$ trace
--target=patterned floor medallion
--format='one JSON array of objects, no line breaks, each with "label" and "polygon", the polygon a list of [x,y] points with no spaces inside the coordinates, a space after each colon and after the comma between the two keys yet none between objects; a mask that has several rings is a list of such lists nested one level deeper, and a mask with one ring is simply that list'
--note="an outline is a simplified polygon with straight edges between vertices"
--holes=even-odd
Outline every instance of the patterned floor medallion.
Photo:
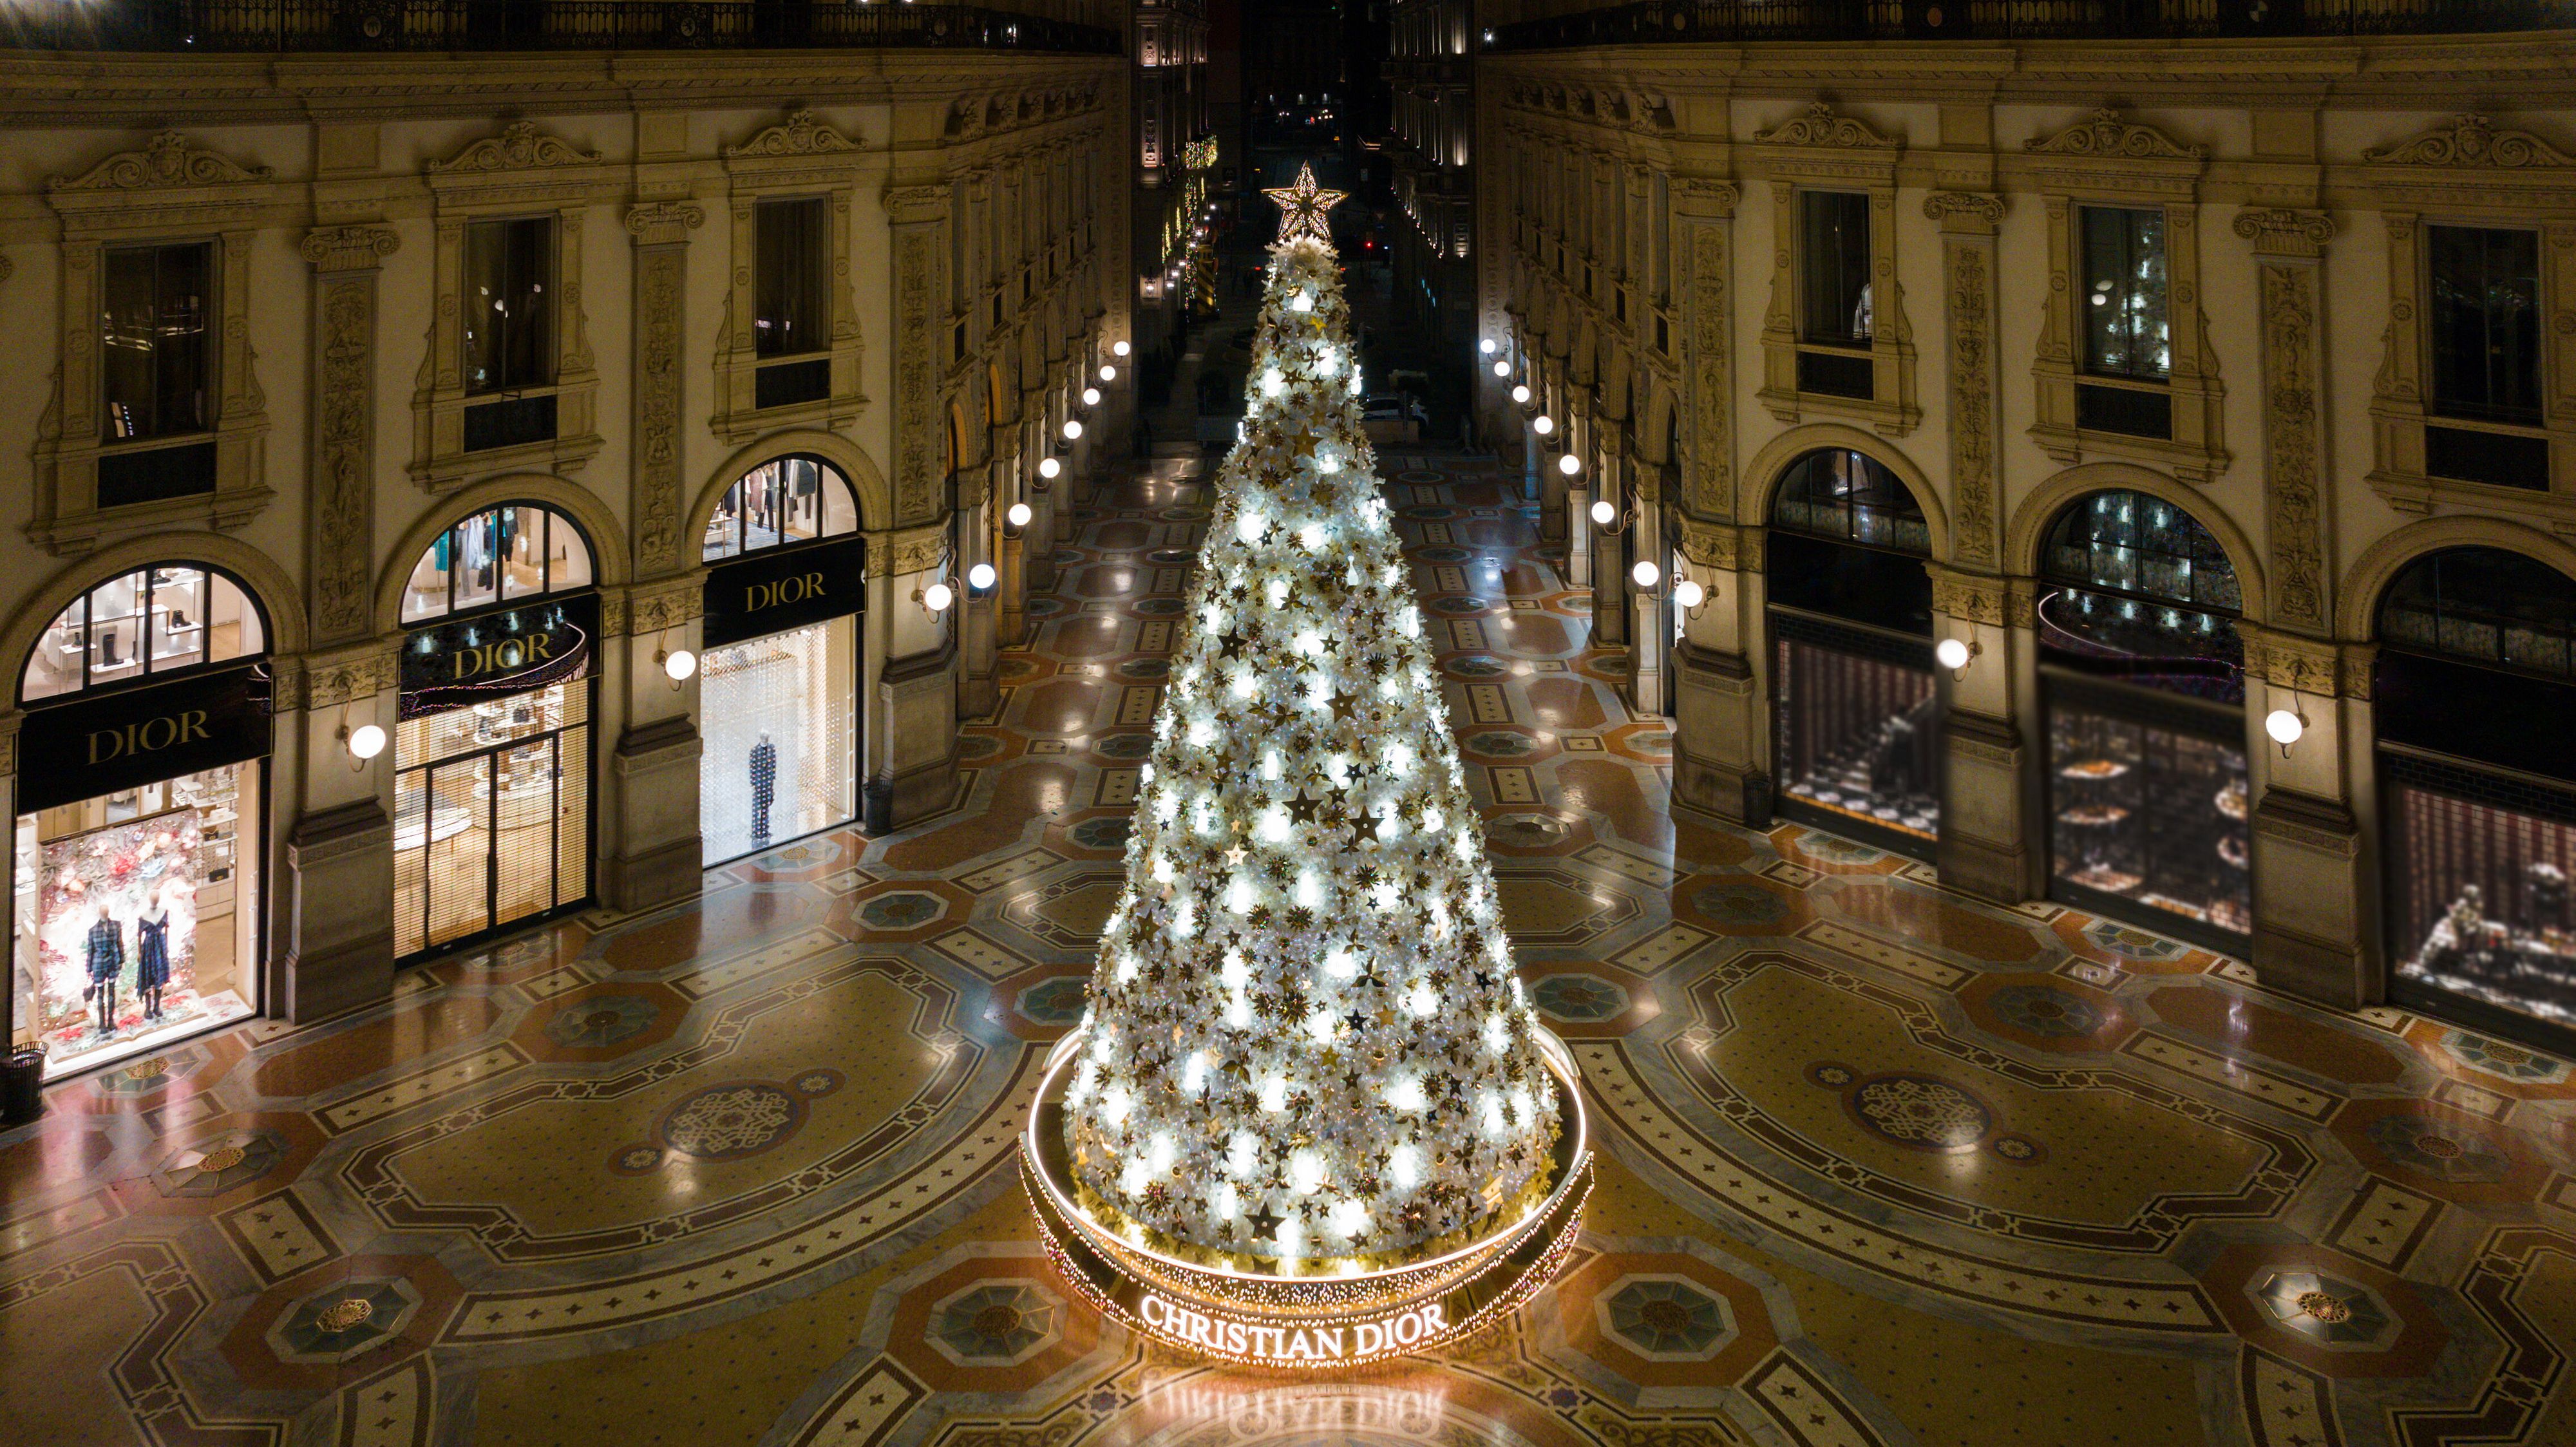
[{"label": "patterned floor medallion", "polygon": [[1594,1108],[1597,1184],[1580,1247],[1556,1283],[1469,1342],[1346,1380],[1277,1381],[1150,1351],[1071,1296],[1039,1250],[1017,1193],[1015,1148],[1048,1047],[1078,1020],[1208,507],[1204,461],[1181,447],[1080,500],[1051,592],[1028,600],[1029,639],[998,659],[996,712],[964,730],[957,806],[883,837],[836,829],[711,871],[706,895],[627,918],[587,915],[403,973],[392,1001],[307,1028],[266,1020],[57,1088],[49,1116],[0,1140],[0,1416],[28,1440],[295,1441],[447,1447],[671,1441],[884,1447],[1711,1446],[1936,1443],[2557,1444],[2576,1417],[2576,1153],[2568,1062],[2395,1009],[2339,1015],[2269,991],[2241,962],[2048,902],[1996,909],[1943,889],[1933,866],[1796,822],[1743,831],[1670,809],[1671,728],[1630,710],[1624,652],[1592,647],[1591,598],[1538,536],[1517,466],[1411,449],[1380,455],[1531,1001],[1574,1052]]}]

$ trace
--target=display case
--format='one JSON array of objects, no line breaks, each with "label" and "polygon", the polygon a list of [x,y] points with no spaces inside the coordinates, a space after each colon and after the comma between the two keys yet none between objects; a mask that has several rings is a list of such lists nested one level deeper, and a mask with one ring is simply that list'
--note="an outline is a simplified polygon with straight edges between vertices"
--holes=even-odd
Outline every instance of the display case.
[{"label": "display case", "polygon": [[2169,917],[2176,931],[2233,950],[2251,930],[2247,763],[2242,747],[2225,738],[2226,716],[2199,719],[2177,710],[2161,712],[2134,700],[2064,681],[2052,688],[2047,763],[2053,886],[2080,903],[2102,908],[2121,901],[2147,906]]},{"label": "display case", "polygon": [[2576,1035],[2576,787],[2382,747],[2383,807],[2388,823],[2394,991],[2402,997],[2429,988],[2556,1028],[2563,1049]]},{"label": "display case", "polygon": [[1937,835],[1939,816],[1940,720],[1929,644],[1924,639],[1861,629],[1774,609],[1774,755],[1783,811],[1830,828],[1849,830],[1856,824],[1876,841],[1910,853],[1927,856]]}]

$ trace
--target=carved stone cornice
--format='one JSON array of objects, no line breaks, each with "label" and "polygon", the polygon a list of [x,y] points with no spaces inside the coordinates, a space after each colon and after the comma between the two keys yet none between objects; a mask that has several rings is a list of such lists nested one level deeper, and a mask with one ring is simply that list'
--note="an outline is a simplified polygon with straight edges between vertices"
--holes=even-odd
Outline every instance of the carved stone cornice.
[{"label": "carved stone cornice", "polygon": [[2126,160],[2155,160],[2206,161],[2210,153],[2208,146],[2180,143],[2156,127],[2124,120],[2116,109],[2097,109],[2087,118],[2048,136],[2035,138],[2025,143],[2025,151],[2036,155],[2081,157]]},{"label": "carved stone cornice", "polygon": [[377,226],[353,225],[313,230],[305,236],[299,246],[300,253],[320,274],[371,269],[399,250],[400,237],[393,229]]},{"label": "carved stone cornice", "polygon": [[933,223],[945,218],[949,198],[946,188],[932,185],[899,185],[887,187],[883,197],[883,203],[890,223],[898,225]]},{"label": "carved stone cornice", "polygon": [[1886,136],[1859,118],[1837,113],[1828,102],[1812,102],[1804,112],[1767,132],[1756,132],[1755,141],[1767,145],[1856,149],[1901,149],[1902,141]]},{"label": "carved stone cornice", "polygon": [[350,648],[275,660],[275,709],[279,712],[328,709],[366,699],[397,688],[399,676],[399,643],[392,641],[373,641]]},{"label": "carved stone cornice", "polygon": [[2001,576],[1962,572],[1935,564],[1926,566],[1931,578],[1934,612],[1967,622],[1997,627],[2009,626],[2011,615],[2010,584]]},{"label": "carved stone cornice", "polygon": [[944,524],[866,532],[867,572],[869,577],[894,577],[936,568],[948,554],[948,533]]},{"label": "carved stone cornice", "polygon": [[791,113],[784,123],[767,127],[740,145],[726,146],[723,153],[727,159],[854,154],[863,149],[858,142],[816,118],[810,109],[800,108]]},{"label": "carved stone cornice", "polygon": [[2243,642],[2246,674],[2271,686],[2322,697],[2369,699],[2372,670],[2377,650],[2375,645],[2342,643],[2275,630],[2240,620],[2236,625]]},{"label": "carved stone cornice", "polygon": [[1923,209],[1926,219],[1941,223],[1945,231],[1960,231],[1983,234],[1990,233],[2004,217],[2006,205],[2001,195],[1954,191],[1938,191],[1926,196]]},{"label": "carved stone cornice", "polygon": [[2399,143],[2364,149],[2363,160],[2378,165],[2424,167],[2510,169],[2576,167],[2576,160],[2531,131],[2515,129],[2498,130],[2486,115],[2470,113],[2456,116],[2447,125],[2437,126]]},{"label": "carved stone cornice", "polygon": [[2254,242],[2258,256],[2316,259],[2338,230],[2336,222],[2324,212],[2282,208],[2259,208],[2242,211],[2234,218],[2233,229],[2238,236]]},{"label": "carved stone cornice", "polygon": [[695,571],[675,577],[637,584],[603,597],[603,631],[611,636],[622,634],[637,637],[679,627],[703,615],[704,577]]},{"label": "carved stone cornice", "polygon": [[1683,215],[1704,219],[1723,219],[1732,217],[1741,199],[1740,189],[1733,181],[1703,177],[1683,177],[1674,179],[1671,189],[1675,209]]},{"label": "carved stone cornice", "polygon": [[1761,529],[1704,521],[1686,516],[1682,519],[1678,547],[1685,559],[1696,567],[1730,571],[1757,569],[1762,565]]},{"label": "carved stone cornice", "polygon": [[542,133],[535,122],[523,120],[510,124],[501,135],[474,141],[447,161],[429,161],[424,168],[432,176],[463,176],[504,172],[593,166],[602,160],[600,153],[579,151],[563,139]]},{"label": "carved stone cornice", "polygon": [[265,183],[275,175],[272,167],[246,168],[213,151],[195,146],[177,130],[165,130],[152,137],[142,149],[113,154],[76,178],[55,175],[48,180],[52,193],[110,192]]},{"label": "carved stone cornice", "polygon": [[635,205],[624,216],[624,227],[640,246],[686,242],[688,232],[703,224],[706,213],[702,207],[692,202],[664,201]]}]

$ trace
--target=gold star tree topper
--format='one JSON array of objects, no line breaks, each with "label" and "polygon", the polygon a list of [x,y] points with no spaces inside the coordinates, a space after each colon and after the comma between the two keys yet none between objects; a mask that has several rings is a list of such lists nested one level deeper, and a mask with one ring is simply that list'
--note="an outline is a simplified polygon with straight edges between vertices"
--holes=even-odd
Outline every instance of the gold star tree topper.
[{"label": "gold star tree topper", "polygon": [[1296,183],[1286,188],[1267,188],[1264,193],[1284,210],[1278,240],[1284,241],[1305,237],[1329,243],[1331,239],[1327,214],[1331,208],[1346,198],[1347,193],[1319,188],[1309,164],[1302,164]]}]

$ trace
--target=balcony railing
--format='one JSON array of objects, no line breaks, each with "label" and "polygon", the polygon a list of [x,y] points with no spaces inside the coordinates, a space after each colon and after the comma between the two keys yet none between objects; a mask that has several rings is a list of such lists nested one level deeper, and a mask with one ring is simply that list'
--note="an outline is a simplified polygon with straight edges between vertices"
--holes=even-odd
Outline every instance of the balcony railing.
[{"label": "balcony railing", "polygon": [[1117,55],[1124,47],[1117,30],[967,5],[815,0],[105,0],[95,4],[60,3],[11,7],[0,14],[0,48],[66,51],[368,52],[926,47]]},{"label": "balcony railing", "polygon": [[2162,39],[2332,37],[2490,32],[2576,27],[2576,0],[1641,0],[1498,27],[1485,45],[1490,51],[1521,51],[1624,44],[1929,39]]}]

